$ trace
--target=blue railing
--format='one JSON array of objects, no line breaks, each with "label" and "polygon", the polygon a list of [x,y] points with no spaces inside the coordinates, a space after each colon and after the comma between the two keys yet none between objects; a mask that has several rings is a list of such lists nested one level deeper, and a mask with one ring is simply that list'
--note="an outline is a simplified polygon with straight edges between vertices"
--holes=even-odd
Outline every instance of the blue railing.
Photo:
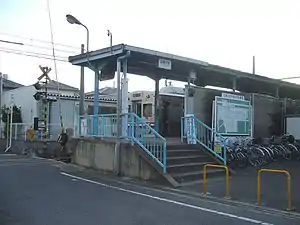
[{"label": "blue railing", "polygon": [[182,139],[182,142],[185,137],[189,143],[189,141],[194,142],[192,141],[197,142],[191,144],[195,144],[197,143],[203,146],[204,148],[212,154],[218,159],[225,165],[227,164],[226,151],[226,138],[221,135],[205,124],[200,120],[194,116],[193,115],[189,116],[183,117],[181,119],[181,141]]},{"label": "blue railing", "polygon": [[[136,144],[145,152],[162,168],[164,173],[166,173],[166,140],[140,117],[133,113],[121,114],[120,119],[121,127],[120,132],[121,130],[120,138],[126,139]],[[95,115],[81,116],[79,122],[79,136],[83,137],[104,138],[117,138],[117,114],[101,114],[94,116]],[[98,125],[95,129],[94,123]],[[98,121],[95,123],[95,118]]]}]

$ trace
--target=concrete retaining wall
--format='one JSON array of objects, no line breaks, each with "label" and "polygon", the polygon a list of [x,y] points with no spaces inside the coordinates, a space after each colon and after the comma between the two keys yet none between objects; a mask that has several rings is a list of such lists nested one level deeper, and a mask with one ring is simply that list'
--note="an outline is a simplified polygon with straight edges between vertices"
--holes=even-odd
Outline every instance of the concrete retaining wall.
[{"label": "concrete retaining wall", "polygon": [[[71,139],[68,143],[68,150],[72,155],[72,163],[85,167],[113,173],[117,175],[124,176],[146,180],[153,180],[160,183],[167,183],[162,174],[155,169],[155,164],[147,158],[146,154],[142,154],[141,149],[128,143],[124,143],[118,144],[114,141],[105,141],[90,139]],[[47,152],[40,156],[50,158],[54,158],[56,154],[61,148],[57,142],[53,141],[49,141],[47,147]],[[27,144],[24,140],[13,140],[11,149],[7,152],[18,154],[23,154]],[[43,150],[44,144],[42,141],[36,141],[35,143],[30,145],[30,146],[37,154]],[[0,139],[0,151],[3,152],[6,148],[6,139]]]},{"label": "concrete retaining wall", "polygon": [[[30,144],[29,144],[23,140],[12,140],[12,145],[8,152],[18,154],[22,154],[24,153],[24,149],[29,148],[33,149],[37,154],[41,153],[44,146],[44,142],[42,141],[35,141],[34,143]],[[60,144],[55,141],[48,141],[47,146],[47,151],[41,155],[41,156],[49,158],[53,158],[58,151],[60,151],[61,147]],[[74,139],[72,139],[67,143],[68,152],[71,153],[75,150],[78,140]],[[6,148],[6,144],[7,140],[5,139],[0,139],[0,152],[4,152]]]},{"label": "concrete retaining wall", "polygon": [[122,143],[119,145],[113,141],[103,141],[97,140],[81,139],[78,143],[73,154],[72,162],[78,165],[114,173],[123,176],[138,178],[145,180],[154,180],[160,182],[164,182],[163,176],[150,164],[151,162],[141,155],[138,148],[127,143]]}]

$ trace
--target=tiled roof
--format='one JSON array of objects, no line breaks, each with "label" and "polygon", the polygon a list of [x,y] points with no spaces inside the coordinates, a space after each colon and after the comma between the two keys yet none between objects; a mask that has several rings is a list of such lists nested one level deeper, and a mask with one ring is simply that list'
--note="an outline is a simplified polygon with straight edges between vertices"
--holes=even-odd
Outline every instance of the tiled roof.
[{"label": "tiled roof", "polygon": [[[111,87],[106,87],[99,89],[99,95],[117,95],[117,88]],[[85,95],[90,96],[90,95],[94,95],[94,91],[89,92],[85,93]]]},{"label": "tiled roof", "polygon": [[61,83],[53,80],[49,83],[48,83],[47,87],[52,89],[56,89],[58,88],[58,84],[59,84],[59,88],[60,90],[71,91],[79,91],[79,89],[75,87],[70,86],[63,83]]},{"label": "tiled roof", "polygon": [[24,86],[24,85],[17,83],[8,79],[3,79],[3,88],[9,89],[13,89],[18,88]]},{"label": "tiled roof", "polygon": [[[81,96],[73,95],[66,95],[60,94],[60,95],[53,93],[48,93],[48,96],[57,97],[59,96],[60,98],[69,99],[79,99],[80,97]],[[112,102],[116,102],[116,99],[112,98],[109,96],[101,96],[100,99],[102,101]],[[92,100],[95,98],[91,97],[85,97],[85,100]]]}]

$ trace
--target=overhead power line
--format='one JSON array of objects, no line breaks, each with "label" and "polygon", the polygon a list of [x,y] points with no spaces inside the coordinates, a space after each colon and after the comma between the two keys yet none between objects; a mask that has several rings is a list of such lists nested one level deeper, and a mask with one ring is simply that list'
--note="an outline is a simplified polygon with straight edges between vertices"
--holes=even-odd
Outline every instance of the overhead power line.
[{"label": "overhead power line", "polygon": [[16,42],[4,40],[0,40],[0,42],[11,44],[18,45],[24,45],[24,44],[20,42]]},{"label": "overhead power line", "polygon": [[[4,35],[5,36],[17,38],[33,41],[43,43],[51,44],[51,42],[39,39],[32,38],[16,35],[0,32],[0,35]],[[79,47],[74,46],[61,43],[55,43],[55,45],[64,47],[69,48],[71,48],[79,50],[81,48]]]},{"label": "overhead power line", "polygon": [[[23,52],[13,51],[0,49],[0,53],[1,52],[12,54],[21,55],[31,57],[40,58],[49,60],[53,60],[53,56],[50,55],[50,57],[45,56],[38,54],[32,54]],[[68,60],[57,58],[56,59],[56,60],[62,62],[69,63]]]},{"label": "overhead power line", "polygon": [[[23,46],[27,46],[35,48],[45,49],[48,50],[52,50],[52,48],[50,47],[43,46],[37,45],[27,44],[23,44]],[[79,54],[79,52],[67,50],[57,49],[56,47],[55,51],[68,53],[75,54]]]},{"label": "overhead power line", "polygon": [[[49,50],[53,50],[52,49],[51,47],[42,46],[38,45],[28,44],[27,43],[25,44],[21,42],[17,42],[6,40],[1,40],[0,38],[0,44],[1,42],[4,43],[11,44],[21,46],[26,46],[36,48]],[[78,52],[67,50],[57,49],[56,47],[55,51],[63,52],[71,54],[78,54]]]},{"label": "overhead power line", "polygon": [[[40,52],[26,51],[16,49],[6,48],[2,48],[0,47],[1,50],[5,51],[18,52],[28,54],[33,54],[42,56],[53,57],[53,55],[41,53]],[[64,56],[56,56],[59,58],[65,59],[68,57]]]}]

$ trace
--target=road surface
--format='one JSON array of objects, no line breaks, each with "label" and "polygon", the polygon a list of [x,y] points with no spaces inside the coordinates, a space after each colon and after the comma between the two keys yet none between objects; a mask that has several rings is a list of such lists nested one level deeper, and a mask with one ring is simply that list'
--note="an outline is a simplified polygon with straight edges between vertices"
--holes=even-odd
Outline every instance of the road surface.
[{"label": "road surface", "polygon": [[284,217],[280,215],[274,215],[239,207],[210,202],[206,200],[168,193],[157,190],[110,180],[92,180],[74,173],[66,173],[61,171],[56,162],[47,160],[9,155],[0,155],[0,225],[7,225],[121,225],[220,225],[254,225],[258,224],[267,225],[275,224],[284,225],[300,224],[300,220]]}]

